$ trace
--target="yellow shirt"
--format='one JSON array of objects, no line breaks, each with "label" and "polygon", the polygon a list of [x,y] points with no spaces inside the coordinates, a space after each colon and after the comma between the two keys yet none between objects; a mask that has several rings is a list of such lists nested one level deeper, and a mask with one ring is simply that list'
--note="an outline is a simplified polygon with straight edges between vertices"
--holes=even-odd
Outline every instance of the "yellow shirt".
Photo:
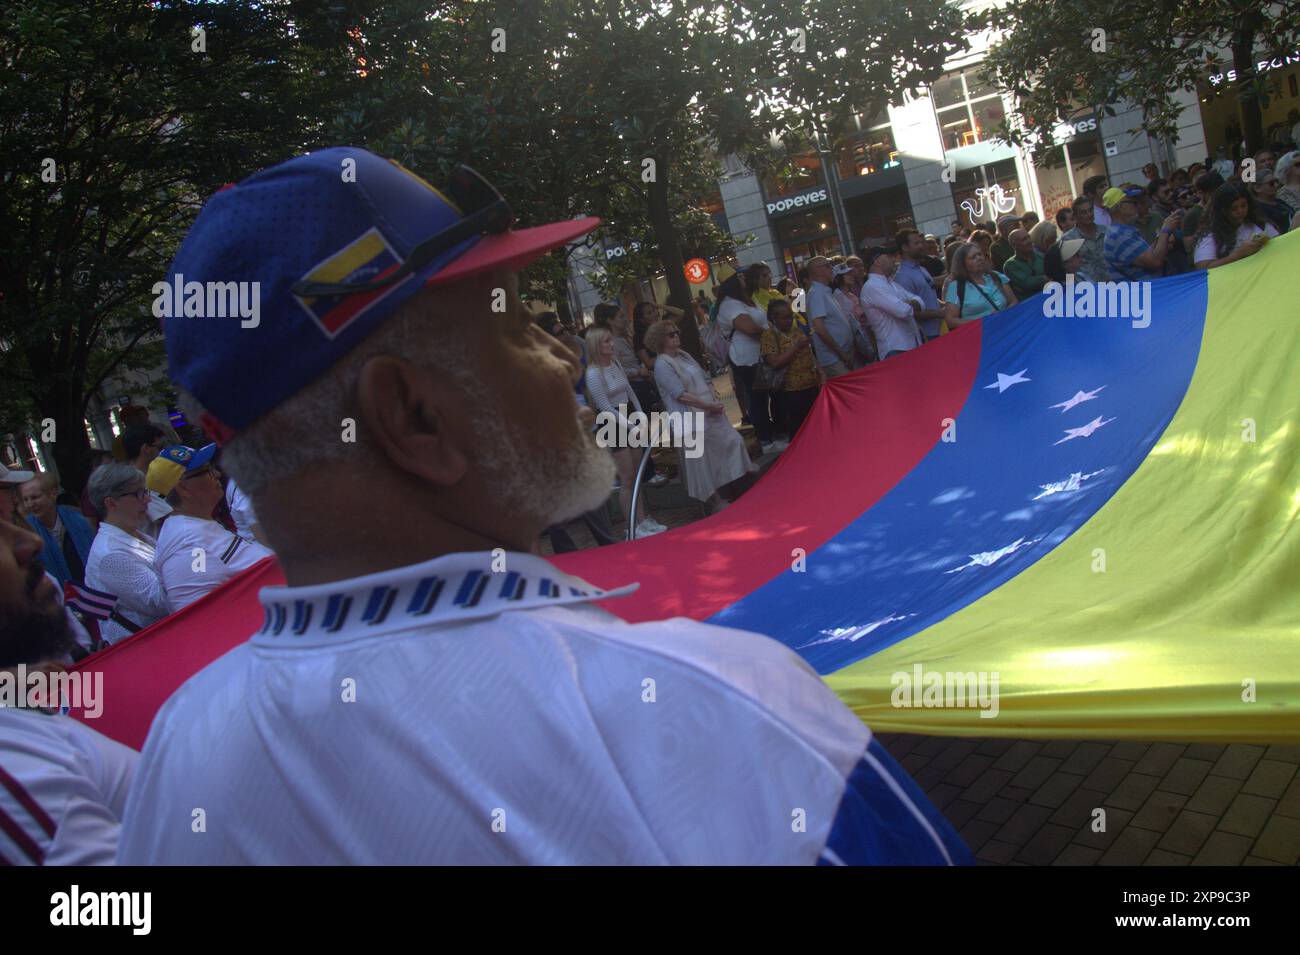
[{"label": "yellow shirt", "polygon": [[[785,376],[781,391],[796,391],[818,387],[821,381],[814,360],[812,347],[810,347],[799,352],[791,362],[785,366]],[[781,354],[793,346],[804,333],[792,325],[789,332],[783,333],[770,323],[760,338],[761,355],[765,358]]]},{"label": "yellow shirt", "polygon": [[[774,288],[758,289],[750,295],[754,303],[766,312],[770,302],[775,300],[788,301],[787,297]],[[810,327],[807,319],[803,314],[792,310],[796,327],[806,333],[810,332]]]}]

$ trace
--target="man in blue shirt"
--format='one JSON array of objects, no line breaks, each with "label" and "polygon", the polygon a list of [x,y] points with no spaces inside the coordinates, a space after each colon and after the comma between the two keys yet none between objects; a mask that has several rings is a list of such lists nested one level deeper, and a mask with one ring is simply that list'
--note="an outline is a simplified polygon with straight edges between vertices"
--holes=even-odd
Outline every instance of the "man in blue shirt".
[{"label": "man in blue shirt", "polygon": [[895,241],[900,257],[900,264],[893,278],[902,287],[922,300],[923,308],[914,316],[926,342],[938,336],[943,315],[930,273],[921,263],[927,257],[926,239],[915,229],[903,229],[896,234]]},{"label": "man in blue shirt", "polygon": [[825,256],[815,256],[808,263],[808,272],[811,280],[807,294],[807,314],[813,330],[812,340],[817,363],[827,378],[837,377],[855,369],[859,365],[855,359],[855,344],[865,354],[870,348],[860,324],[851,316],[846,316],[829,288],[829,281],[833,276],[832,265]]},{"label": "man in blue shirt", "polygon": [[1123,188],[1113,187],[1104,193],[1103,202],[1113,221],[1105,234],[1104,251],[1107,266],[1117,279],[1125,281],[1142,281],[1160,277],[1182,219],[1182,209],[1176,210],[1164,220],[1154,245],[1149,245],[1142,237],[1135,224],[1140,212],[1138,201],[1146,192],[1137,187]]}]

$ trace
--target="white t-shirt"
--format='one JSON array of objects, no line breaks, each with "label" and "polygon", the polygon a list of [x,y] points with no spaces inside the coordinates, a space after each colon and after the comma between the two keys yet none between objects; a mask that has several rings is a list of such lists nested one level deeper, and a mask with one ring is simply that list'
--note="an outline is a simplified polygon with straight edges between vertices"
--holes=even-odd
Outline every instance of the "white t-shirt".
[{"label": "white t-shirt", "polygon": [[234,480],[230,479],[227,484],[225,497],[232,518],[240,535],[250,540],[254,539],[252,527],[258,523],[255,511],[249,497],[240,490]]},{"label": "white t-shirt", "polygon": [[139,754],[66,716],[50,715],[34,709],[0,707],[0,768],[7,777],[0,787],[0,865],[106,865],[114,862],[120,827]]},{"label": "white t-shirt", "polygon": [[[924,801],[878,773],[884,764],[869,731],[792,651],[767,637],[680,618],[632,625],[590,603],[635,589],[602,591],[530,554],[510,553],[494,573],[491,553],[455,553],[412,566],[327,585],[262,590],[265,623],[257,633],[190,679],[168,700],[153,722],[127,812],[118,860],[124,864],[782,864],[864,860],[890,840],[939,864],[953,858],[929,822],[910,831]],[[187,824],[193,807],[205,807],[209,830],[196,838]]]},{"label": "white t-shirt", "polygon": [[[1207,232],[1196,244],[1193,257],[1193,264],[1198,264],[1204,261],[1212,261],[1221,257],[1218,253],[1217,244],[1213,235]],[[1254,236],[1258,234],[1266,234],[1271,238],[1279,236],[1277,229],[1271,223],[1262,228],[1254,223],[1244,223],[1238,229],[1234,250],[1240,248]]]},{"label": "white t-shirt", "polygon": [[742,313],[750,316],[761,331],[766,329],[768,324],[764,310],[757,306],[748,306],[736,299],[728,297],[719,306],[717,317],[718,324],[724,335],[730,338],[729,353],[730,361],[739,366],[755,365],[761,358],[761,347],[760,338],[755,338],[734,329],[734,319]]},{"label": "white t-shirt", "polygon": [[270,550],[255,542],[233,534],[215,521],[195,518],[173,513],[164,522],[157,542],[155,565],[167,594],[170,612],[174,613],[203,596],[240,572],[272,554]]}]

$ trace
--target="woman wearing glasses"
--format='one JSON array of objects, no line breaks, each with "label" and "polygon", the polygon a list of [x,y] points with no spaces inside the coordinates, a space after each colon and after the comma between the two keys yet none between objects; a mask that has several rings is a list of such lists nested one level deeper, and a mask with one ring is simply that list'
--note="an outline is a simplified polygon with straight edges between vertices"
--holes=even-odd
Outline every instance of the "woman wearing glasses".
[{"label": "woman wearing glasses", "polygon": [[692,357],[680,347],[680,331],[672,321],[659,321],[649,327],[645,334],[646,347],[658,355],[655,365],[656,384],[668,411],[690,416],[698,426],[694,433],[695,449],[688,448],[680,431],[673,437],[684,449],[681,459],[688,495],[706,504],[712,514],[725,507],[727,502],[719,495],[718,489],[755,470],[741,437],[727,419],[724,406],[718,397],[709,377]]},{"label": "woman wearing glasses", "polygon": [[101,519],[86,562],[85,581],[90,588],[115,595],[119,599],[113,618],[102,622],[100,629],[102,641],[110,644],[168,615],[169,605],[162,581],[154,567],[156,541],[143,530],[150,520],[149,512],[150,492],[145,488],[143,474],[126,463],[110,462],[95,470],[89,480],[87,490],[90,502]]}]

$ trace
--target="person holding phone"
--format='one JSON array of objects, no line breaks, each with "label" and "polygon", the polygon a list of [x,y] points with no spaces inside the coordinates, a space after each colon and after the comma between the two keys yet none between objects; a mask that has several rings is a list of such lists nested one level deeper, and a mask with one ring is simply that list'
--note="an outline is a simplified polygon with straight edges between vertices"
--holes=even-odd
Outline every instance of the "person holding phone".
[{"label": "person holding phone", "polygon": [[1183,213],[1180,208],[1165,218],[1153,244],[1148,244],[1142,237],[1136,226],[1140,211],[1139,200],[1146,195],[1145,190],[1135,187],[1116,187],[1105,191],[1103,202],[1112,219],[1104,240],[1104,254],[1107,266],[1116,279],[1124,281],[1139,281],[1162,277],[1169,254],[1181,225]]},{"label": "person holding phone", "polygon": [[1197,235],[1193,259],[1195,268],[1206,269],[1228,264],[1249,256],[1260,250],[1270,238],[1278,236],[1276,228],[1266,221],[1256,205],[1254,197],[1246,186],[1237,182],[1228,182],[1215,191],[1201,229]]}]

